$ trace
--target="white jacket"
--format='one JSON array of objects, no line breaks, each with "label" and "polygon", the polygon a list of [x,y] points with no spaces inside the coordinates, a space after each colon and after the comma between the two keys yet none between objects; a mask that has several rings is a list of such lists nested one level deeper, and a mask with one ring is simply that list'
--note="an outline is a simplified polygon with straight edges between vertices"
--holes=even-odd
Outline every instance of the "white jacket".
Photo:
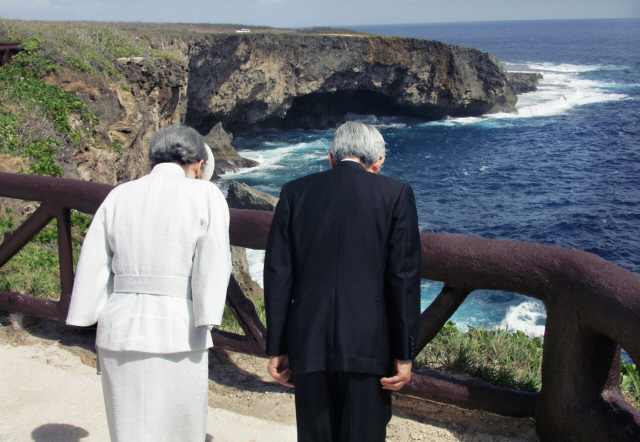
[{"label": "white jacket", "polygon": [[210,182],[186,178],[182,167],[172,163],[163,163],[155,166],[149,175],[121,185],[112,190],[97,211],[85,239],[78,263],[67,325],[86,326],[98,323],[96,346],[114,351],[137,351],[153,353],[170,353],[201,350],[214,346],[207,325],[221,324],[231,267],[229,240],[229,211],[224,197],[218,188]]}]

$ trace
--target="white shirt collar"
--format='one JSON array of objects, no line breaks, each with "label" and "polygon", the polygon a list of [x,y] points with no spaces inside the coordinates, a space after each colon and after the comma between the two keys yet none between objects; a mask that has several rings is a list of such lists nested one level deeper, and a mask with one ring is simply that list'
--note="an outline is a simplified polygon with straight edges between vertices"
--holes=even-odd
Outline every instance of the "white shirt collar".
[{"label": "white shirt collar", "polygon": [[151,173],[155,174],[159,173],[160,174],[166,174],[179,176],[186,177],[185,171],[182,167],[175,163],[168,162],[166,163],[160,163],[153,167]]}]

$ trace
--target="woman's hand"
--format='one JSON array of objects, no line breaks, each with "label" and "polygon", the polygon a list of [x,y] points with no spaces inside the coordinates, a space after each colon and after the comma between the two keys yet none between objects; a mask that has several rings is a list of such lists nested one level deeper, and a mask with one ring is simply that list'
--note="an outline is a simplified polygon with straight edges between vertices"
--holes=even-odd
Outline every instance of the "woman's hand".
[{"label": "woman's hand", "polygon": [[268,364],[268,371],[271,376],[279,383],[288,387],[294,387],[293,382],[293,376],[289,367],[289,360],[287,355],[283,355],[281,356],[271,357]]}]

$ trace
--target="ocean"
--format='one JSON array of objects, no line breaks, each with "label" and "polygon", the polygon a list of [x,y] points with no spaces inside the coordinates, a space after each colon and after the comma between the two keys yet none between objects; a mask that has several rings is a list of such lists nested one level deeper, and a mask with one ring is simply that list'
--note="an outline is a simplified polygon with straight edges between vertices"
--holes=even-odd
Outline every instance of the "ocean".
[{"label": "ocean", "polygon": [[[432,122],[403,118],[378,117],[374,115],[349,115],[349,119],[376,125],[387,142],[388,155],[381,173],[411,183],[416,196],[421,231],[531,242],[589,251],[635,273],[640,273],[640,79],[640,19],[606,20],[570,20],[419,24],[351,27],[369,33],[428,39],[477,48],[498,57],[508,71],[543,73],[537,91],[518,96],[518,114],[498,114],[474,118],[449,118]],[[334,131],[271,131],[255,132],[232,141],[239,154],[262,163],[256,168],[224,176],[222,181],[237,180],[277,196],[282,185],[293,178],[329,168],[326,154]],[[474,291],[452,318],[463,330],[467,326],[521,330],[531,335],[543,335],[546,315],[543,303],[518,294],[493,291]],[[426,308],[441,290],[442,283],[422,280],[422,309]],[[248,251],[252,276],[261,284],[263,252]]]}]

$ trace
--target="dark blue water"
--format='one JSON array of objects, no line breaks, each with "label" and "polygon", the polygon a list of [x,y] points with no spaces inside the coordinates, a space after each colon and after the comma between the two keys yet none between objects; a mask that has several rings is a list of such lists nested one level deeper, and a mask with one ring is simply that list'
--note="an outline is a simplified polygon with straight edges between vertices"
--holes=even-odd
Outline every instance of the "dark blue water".
[{"label": "dark blue water", "polygon": [[[431,39],[477,48],[497,56],[509,71],[541,72],[544,76],[537,91],[519,97],[519,115],[500,114],[484,118],[447,119],[435,122],[353,115],[349,117],[376,125],[389,145],[383,173],[410,183],[415,190],[422,231],[533,242],[588,251],[638,274],[640,269],[640,20],[577,20],[567,21],[498,22],[357,27],[371,33]],[[272,131],[233,141],[240,154],[261,161],[261,168],[224,178],[242,181],[276,195],[283,184],[296,177],[328,168],[326,154],[333,131]],[[461,324],[507,327],[541,335],[546,317],[542,303],[513,293],[481,291],[473,293],[452,319]],[[423,309],[438,294],[441,284],[425,280],[423,287]],[[259,277],[260,256],[252,254],[253,269]]]}]

